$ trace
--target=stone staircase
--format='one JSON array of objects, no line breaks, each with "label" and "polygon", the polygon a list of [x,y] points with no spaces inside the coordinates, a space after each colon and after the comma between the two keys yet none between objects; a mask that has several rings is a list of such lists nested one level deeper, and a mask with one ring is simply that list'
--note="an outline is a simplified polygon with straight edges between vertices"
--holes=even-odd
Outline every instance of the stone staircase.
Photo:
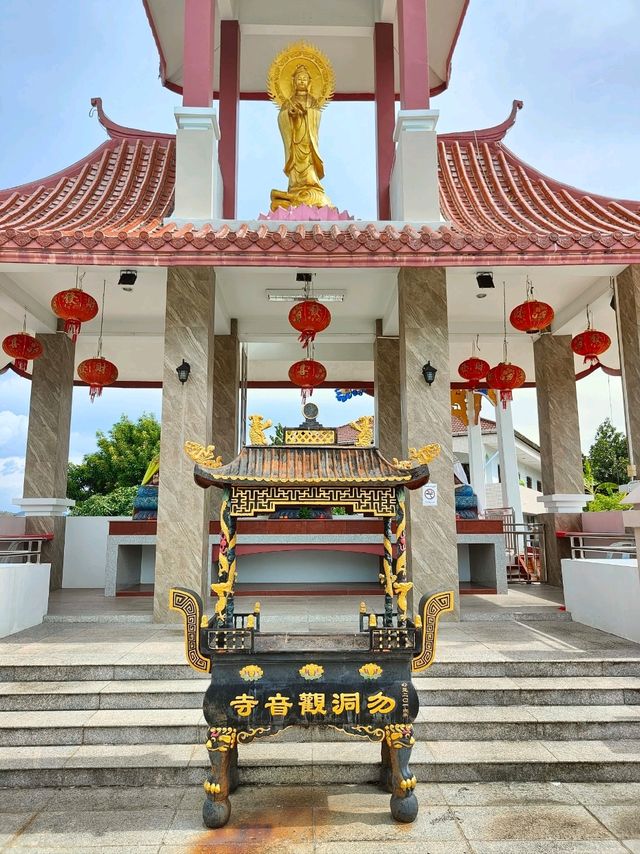
[{"label": "stone staircase", "polygon": [[[600,658],[580,659],[435,662],[427,677],[415,680],[422,706],[415,725],[417,741],[411,767],[420,781],[640,781],[640,658]],[[0,666],[0,787],[202,784],[207,761],[201,703],[206,682],[184,665],[68,665],[51,663]],[[293,728],[276,737],[239,748],[242,781],[281,784],[368,782],[376,780],[379,747],[329,730],[329,743],[314,732]]]}]

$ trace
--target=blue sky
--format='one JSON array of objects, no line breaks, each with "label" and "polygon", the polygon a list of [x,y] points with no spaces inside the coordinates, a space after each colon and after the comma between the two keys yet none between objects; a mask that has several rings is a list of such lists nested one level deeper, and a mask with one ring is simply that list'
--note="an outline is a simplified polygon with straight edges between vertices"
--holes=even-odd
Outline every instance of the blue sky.
[{"label": "blue sky", "polygon": [[[636,40],[640,27],[640,4],[635,0],[611,0],[607,5],[564,0],[472,0],[454,58],[451,87],[432,104],[441,111],[439,131],[494,125],[506,116],[515,97],[526,103],[508,140],[509,148],[547,174],[593,192],[640,199],[640,172],[637,168],[640,75]],[[173,132],[173,108],[180,99],[160,86],[156,51],[140,0],[29,0],[3,0],[0,45],[2,156],[0,160],[0,188],[43,177],[81,158],[104,140],[104,131],[89,114],[90,97],[102,96],[106,112],[120,124]],[[323,115],[322,142],[327,174],[326,188],[334,203],[364,217],[375,217],[375,168],[373,111],[370,105],[335,103]],[[266,207],[269,189],[281,183],[281,146],[272,105],[242,103],[240,119],[240,157],[239,216],[253,217]],[[11,498],[20,495],[30,386],[11,373],[0,376],[0,509],[11,509]],[[110,389],[91,406],[85,389],[74,392],[71,457],[76,460],[95,446],[95,429],[107,430],[123,411],[135,418],[145,410],[159,414],[160,392]],[[588,447],[598,422],[609,413],[620,428],[624,428],[619,381],[597,374],[579,384],[583,447]],[[298,421],[297,398],[270,394],[254,399],[255,407],[274,420]],[[534,392],[517,393],[513,414],[516,427],[534,438],[537,434]],[[341,423],[357,416],[371,401],[361,398],[348,410],[331,402],[332,392],[318,397],[325,423]],[[353,168],[355,149],[358,168]]]}]

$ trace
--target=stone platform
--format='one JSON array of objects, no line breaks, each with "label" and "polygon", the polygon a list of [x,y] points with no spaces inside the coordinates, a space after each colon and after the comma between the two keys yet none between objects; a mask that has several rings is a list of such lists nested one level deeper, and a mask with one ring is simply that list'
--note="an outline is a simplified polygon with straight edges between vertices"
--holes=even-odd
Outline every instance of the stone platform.
[{"label": "stone platform", "polygon": [[40,788],[3,792],[0,801],[0,845],[3,850],[85,854],[89,852],[159,854],[222,852],[228,854],[374,854],[532,854],[631,854],[640,852],[640,784],[478,783],[474,784],[432,784],[417,786],[420,809],[416,823],[408,825],[395,824],[388,814],[388,795],[370,786],[289,786],[239,789],[234,796],[234,812],[228,826],[212,832],[202,828],[200,821],[201,795],[199,788],[162,787],[79,789],[54,790]]}]

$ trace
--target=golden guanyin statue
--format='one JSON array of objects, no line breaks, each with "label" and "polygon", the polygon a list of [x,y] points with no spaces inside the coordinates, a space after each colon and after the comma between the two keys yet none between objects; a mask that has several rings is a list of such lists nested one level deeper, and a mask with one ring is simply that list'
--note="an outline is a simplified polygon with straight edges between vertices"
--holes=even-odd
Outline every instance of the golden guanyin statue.
[{"label": "golden guanyin statue", "polygon": [[324,175],[324,166],[319,151],[319,129],[322,109],[332,97],[334,88],[334,74],[328,59],[313,46],[300,42],[288,47],[277,56],[270,68],[267,83],[268,92],[272,100],[279,108],[278,125],[283,140],[285,159],[284,172],[289,179],[288,190],[271,190],[271,210],[307,205],[311,207],[332,206],[320,182]]}]

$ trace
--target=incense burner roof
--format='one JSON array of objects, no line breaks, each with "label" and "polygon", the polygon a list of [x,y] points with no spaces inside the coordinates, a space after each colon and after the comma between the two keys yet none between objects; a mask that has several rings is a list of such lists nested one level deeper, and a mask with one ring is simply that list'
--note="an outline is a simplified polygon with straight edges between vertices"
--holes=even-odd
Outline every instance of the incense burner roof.
[{"label": "incense burner roof", "polygon": [[512,263],[593,264],[636,263],[640,252],[640,203],[586,193],[544,176],[506,148],[503,140],[522,104],[515,101],[509,119],[492,128],[439,136],[440,209],[451,224],[436,231],[427,227],[357,221],[344,223],[215,222],[203,225],[171,223],[175,178],[175,136],[121,127],[106,117],[99,98],[93,100],[109,139],[81,161],[45,179],[0,192],[0,249],[5,260],[15,262],[192,264],[278,266],[314,265],[318,267],[341,266],[354,262],[361,266],[507,264]]},{"label": "incense burner roof", "polygon": [[429,466],[416,464],[410,469],[395,466],[383,457],[375,447],[314,446],[310,447],[267,445],[243,447],[238,456],[228,464],[215,468],[206,468],[196,463],[194,474],[196,481],[203,487],[239,484],[243,486],[260,485],[353,485],[375,487],[402,486],[414,489],[427,482],[429,475]]}]

